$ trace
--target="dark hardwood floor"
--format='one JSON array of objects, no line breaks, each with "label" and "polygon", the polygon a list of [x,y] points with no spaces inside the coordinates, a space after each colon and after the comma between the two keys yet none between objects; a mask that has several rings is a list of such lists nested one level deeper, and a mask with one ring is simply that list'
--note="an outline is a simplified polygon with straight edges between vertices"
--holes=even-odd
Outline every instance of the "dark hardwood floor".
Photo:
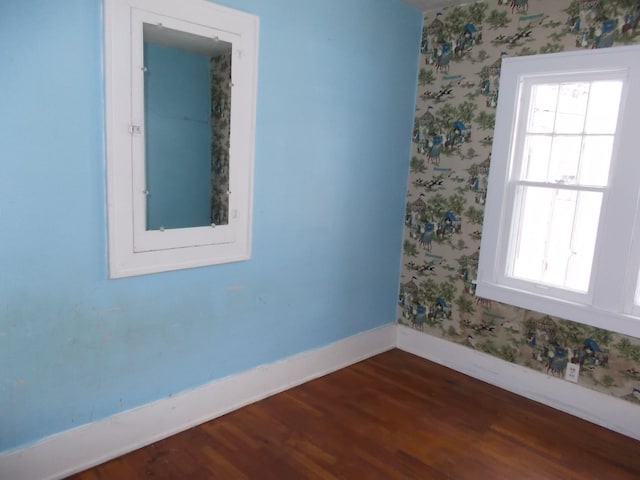
[{"label": "dark hardwood floor", "polygon": [[75,480],[115,479],[269,479],[280,480],[310,478],[317,479],[560,479],[640,479],[640,442],[618,434],[481,382],[399,350],[393,350],[269,398],[71,477]]}]

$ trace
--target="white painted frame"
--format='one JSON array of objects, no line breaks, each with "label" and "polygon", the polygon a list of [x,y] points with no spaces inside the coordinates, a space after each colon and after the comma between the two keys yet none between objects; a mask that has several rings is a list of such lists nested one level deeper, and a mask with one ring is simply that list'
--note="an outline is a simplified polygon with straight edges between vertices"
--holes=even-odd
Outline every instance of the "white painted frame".
[{"label": "white painted frame", "polygon": [[[104,0],[105,54],[105,84],[107,199],[110,279],[245,260],[251,257],[252,205],[259,18],[254,15],[217,5],[205,0]],[[232,43],[232,76],[229,191],[229,223],[225,225],[148,231],[145,224],[146,200],[145,177],[142,30],[143,23],[160,24],[169,28]]]},{"label": "white painted frame", "polygon": [[[572,52],[503,59],[500,80],[500,88],[481,245],[476,294],[482,297],[636,337],[640,336],[640,313],[633,302],[640,263],[640,210],[640,164],[637,160],[637,128],[634,116],[640,107],[640,46],[628,46],[608,49]],[[527,107],[522,92],[529,79],[541,77],[593,77],[623,71],[626,77],[622,100],[624,107],[620,118],[609,185],[606,190],[602,208],[589,291],[583,295],[509,277],[505,272],[509,259],[509,238],[513,231],[513,187],[518,168],[513,159],[518,137],[516,133],[522,121],[522,110]]]}]

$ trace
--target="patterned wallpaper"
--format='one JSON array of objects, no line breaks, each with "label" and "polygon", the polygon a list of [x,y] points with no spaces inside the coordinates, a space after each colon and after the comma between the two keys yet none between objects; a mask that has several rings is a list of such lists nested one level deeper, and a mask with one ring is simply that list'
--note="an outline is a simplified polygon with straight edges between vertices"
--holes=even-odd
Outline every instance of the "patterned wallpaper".
[{"label": "patterned wallpaper", "polygon": [[232,57],[229,53],[211,57],[210,62],[211,108],[211,120],[212,128],[211,151],[212,155],[211,162],[211,223],[217,225],[227,225],[229,212],[229,154],[230,132],[231,86],[231,67]]},{"label": "patterned wallpaper", "polygon": [[485,300],[473,295],[478,260],[501,64],[504,55],[517,56],[580,49],[595,49],[640,42],[640,0],[490,0],[485,2],[425,13],[419,70],[416,113],[406,210],[403,261],[398,313],[400,323],[433,335],[551,375],[563,376],[568,362],[580,364],[580,385],[640,404],[640,339]]}]

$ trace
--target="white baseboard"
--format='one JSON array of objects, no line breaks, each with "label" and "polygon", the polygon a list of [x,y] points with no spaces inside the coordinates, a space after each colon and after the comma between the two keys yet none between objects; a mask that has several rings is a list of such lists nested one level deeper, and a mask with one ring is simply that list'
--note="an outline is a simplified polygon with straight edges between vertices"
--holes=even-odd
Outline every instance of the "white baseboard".
[{"label": "white baseboard", "polygon": [[117,414],[104,420],[85,425],[50,436],[32,445],[0,454],[0,478],[15,480],[57,479],[67,476],[177,433],[251,403],[395,347],[396,325],[389,324],[339,341],[324,347],[304,352],[277,362],[261,366],[143,406]]},{"label": "white baseboard", "polygon": [[422,357],[489,383],[631,437],[640,440],[640,416],[636,405],[497,358],[405,327],[389,324],[339,341],[335,343],[246,371],[104,419],[50,436],[34,444],[0,454],[0,479],[20,480],[59,479],[172,435],[269,396],[339,369],[395,347]]},{"label": "white baseboard", "polygon": [[633,438],[640,440],[640,418],[637,405],[596,391],[585,388],[556,377],[549,376],[531,369],[499,359],[490,355],[402,326],[397,326],[396,347],[465,374],[565,412]]}]

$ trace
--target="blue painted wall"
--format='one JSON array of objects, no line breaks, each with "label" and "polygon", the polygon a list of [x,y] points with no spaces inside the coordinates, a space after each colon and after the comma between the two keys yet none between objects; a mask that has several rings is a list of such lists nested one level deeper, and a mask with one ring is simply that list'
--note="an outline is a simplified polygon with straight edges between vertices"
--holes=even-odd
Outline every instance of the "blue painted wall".
[{"label": "blue painted wall", "polygon": [[211,101],[209,56],[176,48],[144,43],[145,85],[145,144],[147,187],[150,193],[147,197],[147,230],[156,230],[162,228],[184,228],[211,225]]},{"label": "blue painted wall", "polygon": [[403,215],[413,119],[421,13],[397,0],[326,0],[310,2],[295,0],[225,0],[224,4],[257,14],[261,20],[256,157],[253,259],[246,262],[115,280],[107,279],[101,4],[99,0],[11,0],[0,5],[0,321],[0,450],[10,449],[237,372],[319,346],[394,321],[399,276]]}]

